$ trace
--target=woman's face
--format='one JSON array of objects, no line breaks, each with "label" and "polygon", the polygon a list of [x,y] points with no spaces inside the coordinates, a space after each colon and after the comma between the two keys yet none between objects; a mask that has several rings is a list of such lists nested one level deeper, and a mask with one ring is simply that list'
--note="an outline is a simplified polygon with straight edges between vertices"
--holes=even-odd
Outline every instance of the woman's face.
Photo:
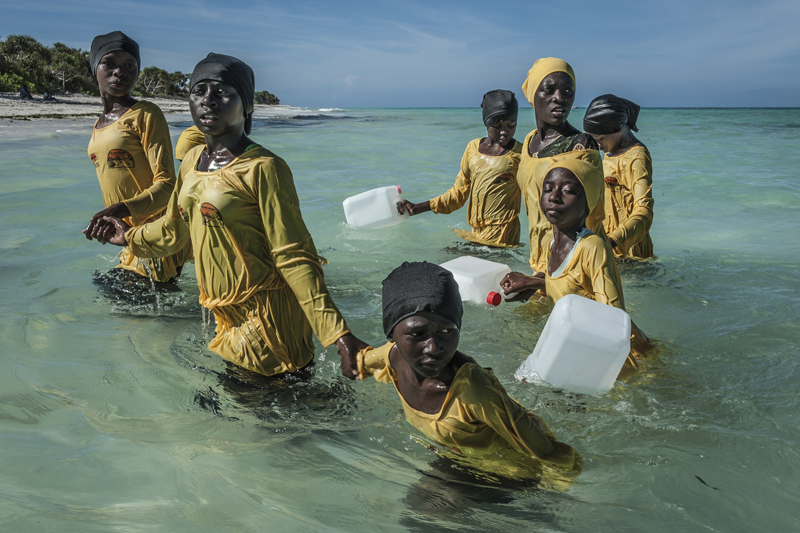
[{"label": "woman's face", "polygon": [[494,143],[498,143],[504,147],[513,139],[517,125],[516,120],[505,118],[486,128],[488,136]]},{"label": "woman's face", "polygon": [[621,146],[624,134],[622,131],[609,134],[590,134],[597,142],[600,148],[603,152],[610,153],[616,151]]},{"label": "woman's face", "polygon": [[569,75],[563,72],[555,72],[544,78],[537,89],[534,96],[534,107],[537,120],[553,126],[559,126],[566,122],[575,99],[574,84]]},{"label": "woman's face", "polygon": [[101,94],[108,94],[117,97],[123,97],[129,94],[135,85],[138,78],[138,65],[134,56],[127,52],[123,51],[113,51],[102,57],[96,69],[96,77]]},{"label": "woman's face", "polygon": [[573,172],[563,168],[556,168],[548,172],[543,182],[542,193],[540,200],[540,207],[546,218],[551,224],[559,228],[570,228],[576,225],[582,225],[589,211],[583,186]]},{"label": "woman's face", "polygon": [[233,87],[218,81],[202,80],[192,87],[189,97],[189,105],[194,123],[203,134],[215,136],[237,131],[244,131],[245,118],[243,103],[239,95]]},{"label": "woman's face", "polygon": [[421,312],[399,322],[395,327],[389,339],[395,342],[402,358],[417,375],[426,378],[438,377],[451,362],[457,350],[460,334],[456,325],[440,315],[428,312]]}]

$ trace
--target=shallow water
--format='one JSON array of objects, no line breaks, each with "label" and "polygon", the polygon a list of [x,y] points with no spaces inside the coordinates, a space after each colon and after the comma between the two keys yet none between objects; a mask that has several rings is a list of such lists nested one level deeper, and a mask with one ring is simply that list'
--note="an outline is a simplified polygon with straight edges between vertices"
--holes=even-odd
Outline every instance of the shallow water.
[{"label": "shallow water", "polygon": [[[264,529],[302,531],[506,530],[581,531],[788,531],[798,529],[800,339],[800,177],[800,110],[644,109],[639,126],[654,159],[656,218],[652,232],[658,262],[621,267],[629,310],[640,328],[663,344],[662,355],[603,396],[577,396],[513,381],[513,372],[534,347],[546,317],[535,306],[466,307],[460,348],[494,371],[512,395],[544,418],[560,439],[576,447],[586,462],[583,472],[567,493],[436,482],[447,468],[405,422],[394,388],[371,381],[352,383],[339,377],[336,349],[319,350],[312,378],[297,384],[254,379],[247,383],[204,345],[213,332],[199,307],[192,268],[179,282],[182,292],[132,302],[109,299],[93,283],[92,273],[115,265],[115,249],[85,240],[80,232],[102,201],[93,168],[86,154],[90,122],[62,123],[45,133],[4,141],[0,147],[0,336],[0,428],[4,471],[0,483],[0,517],[4,530],[115,531],[208,531]],[[405,109],[401,110],[289,110],[257,119],[252,137],[286,159],[293,171],[305,219],[327,264],[326,279],[351,328],[366,341],[381,343],[380,281],[403,260],[445,261],[467,253],[502,262],[525,272],[527,249],[494,252],[460,243],[449,227],[467,229],[466,214],[424,215],[386,230],[360,231],[346,227],[340,201],[369,188],[398,183],[411,201],[422,201],[451,187],[466,143],[483,133],[477,109]],[[518,139],[533,125],[531,111],[521,114]],[[176,137],[189,118],[171,115]]]}]

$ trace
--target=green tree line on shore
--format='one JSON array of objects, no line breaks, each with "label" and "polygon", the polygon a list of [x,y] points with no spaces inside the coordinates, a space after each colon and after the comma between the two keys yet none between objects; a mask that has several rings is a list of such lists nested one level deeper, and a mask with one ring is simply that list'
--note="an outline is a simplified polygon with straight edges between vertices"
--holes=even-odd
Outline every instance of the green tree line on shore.
[{"label": "green tree line on shore", "polygon": [[[47,91],[54,93],[76,93],[98,95],[97,83],[91,72],[89,57],[89,51],[82,51],[57,42],[51,47],[45,46],[32,37],[24,35],[10,35],[0,41],[0,92],[16,92],[26,85],[31,92],[40,93]],[[178,71],[170,73],[163,69],[153,66],[142,68],[132,94],[140,96],[164,96],[187,97],[190,74]],[[274,95],[266,91],[256,91],[256,103],[274,105],[278,105],[281,101]]]}]

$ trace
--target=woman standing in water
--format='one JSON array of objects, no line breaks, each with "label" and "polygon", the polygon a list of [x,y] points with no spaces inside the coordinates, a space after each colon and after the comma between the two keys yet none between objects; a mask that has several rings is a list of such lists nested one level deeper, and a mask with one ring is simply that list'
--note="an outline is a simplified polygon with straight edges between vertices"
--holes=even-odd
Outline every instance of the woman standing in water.
[{"label": "woman standing in water", "polygon": [[[547,247],[545,258],[546,269],[545,282],[548,306],[551,310],[560,298],[569,294],[575,294],[625,310],[625,305],[621,282],[612,251],[607,240],[588,229],[586,225],[587,217],[602,199],[604,185],[602,173],[596,166],[586,161],[573,159],[565,159],[555,163],[548,171],[541,169],[537,177],[542,183],[540,202],[541,211],[553,228],[553,237]],[[620,374],[626,374],[638,369],[637,358],[643,358],[655,348],[635,324],[631,323],[631,352]],[[502,284],[506,293],[514,292],[509,280],[504,279]]]},{"label": "woman standing in water", "polygon": [[518,246],[520,238],[520,191],[515,179],[520,160],[521,144],[514,139],[518,112],[518,103],[512,91],[494,90],[485,94],[481,105],[483,112],[483,121],[487,131],[487,137],[475,139],[468,144],[462,158],[460,171],[452,188],[445,193],[426,202],[415,204],[405,200],[398,205],[398,210],[401,214],[406,211],[412,216],[432,210],[436,213],[448,214],[462,207],[468,201],[468,222],[473,231],[452,230],[465,240],[495,247]]},{"label": "woman standing in water", "polygon": [[[531,295],[535,290],[544,290],[545,261],[546,247],[552,236],[552,228],[539,207],[542,183],[534,179],[540,166],[548,167],[563,158],[586,160],[600,168],[601,160],[597,144],[592,137],[574,128],[567,120],[575,98],[575,77],[572,67],[560,58],[543,58],[537,60],[529,71],[522,88],[529,102],[534,108],[536,120],[536,129],[529,133],[523,142],[521,162],[517,175],[517,181],[521,190],[529,220],[530,264],[533,271],[533,277],[514,272],[508,274],[504,280],[510,282],[514,288],[513,292],[521,293],[512,300],[522,299],[524,294]],[[601,201],[587,219],[587,225],[598,234],[605,237],[602,225],[604,215]]]},{"label": "woman standing in water", "polygon": [[139,256],[167,255],[191,242],[194,248],[201,305],[213,311],[216,321],[216,334],[208,348],[239,366],[267,376],[296,371],[310,364],[314,356],[312,330],[325,347],[335,342],[342,357],[342,371],[349,378],[357,375],[355,353],[367,345],[352,335],[326,287],[316,248],[304,224],[290,169],[284,161],[249,138],[254,106],[254,73],[249,66],[234,57],[211,53],[195,67],[190,80],[190,108],[195,125],[205,136],[206,144],[189,150],[180,168],[177,185],[162,219],[133,229],[118,217],[107,217],[91,236],[119,245],[127,245]]},{"label": "woman standing in water", "polygon": [[[130,94],[137,81],[140,67],[139,45],[120,30],[95,37],[92,43],[90,57],[92,72],[96,76],[103,105],[103,111],[94,126],[88,149],[89,158],[95,166],[106,209],[94,215],[84,233],[90,240],[103,216],[123,217],[128,225],[137,226],[156,219],[163,213],[175,185],[175,175],[172,147],[167,122],[161,110],[151,102],[137,101]],[[149,277],[156,281],[166,282],[178,275],[191,250],[188,244],[164,256],[145,259],[137,258],[126,246],[120,254],[120,263],[113,272],[118,276],[130,275]]]},{"label": "woman standing in water", "polygon": [[596,98],[591,102],[584,117],[584,130],[594,137],[605,154],[603,165],[605,180],[605,207],[606,215],[604,226],[609,242],[617,257],[646,259],[654,256],[653,245],[649,232],[653,219],[652,172],[652,162],[650,154],[645,145],[634,136],[633,132],[638,130],[636,125],[640,108],[637,104],[611,94],[607,94]]}]

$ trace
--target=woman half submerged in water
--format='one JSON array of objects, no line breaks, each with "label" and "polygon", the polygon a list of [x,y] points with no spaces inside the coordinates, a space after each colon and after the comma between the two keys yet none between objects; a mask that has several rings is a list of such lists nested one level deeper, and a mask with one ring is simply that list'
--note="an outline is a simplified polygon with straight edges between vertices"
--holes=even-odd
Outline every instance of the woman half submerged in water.
[{"label": "woman half submerged in water", "polygon": [[117,217],[105,217],[92,236],[104,242],[130,246],[133,253],[145,257],[169,254],[191,242],[194,247],[201,306],[212,310],[216,320],[216,334],[208,348],[237,365],[267,376],[296,371],[311,363],[314,353],[312,330],[324,346],[336,343],[342,358],[342,372],[349,377],[357,375],[355,353],[366,345],[352,335],[327,289],[316,248],[302,218],[291,171],[283,160],[249,138],[254,106],[254,74],[249,66],[234,57],[211,53],[195,67],[191,77],[189,103],[194,123],[205,136],[206,144],[189,150],[181,164],[177,184],[163,219],[133,228]]},{"label": "woman half submerged in water", "polygon": [[468,144],[462,158],[460,171],[452,188],[445,193],[426,202],[415,204],[405,200],[397,205],[401,214],[407,211],[411,216],[430,211],[442,214],[448,214],[459,209],[468,201],[468,222],[473,231],[452,230],[466,240],[494,247],[518,246],[520,238],[520,191],[516,181],[516,175],[520,160],[521,144],[514,139],[518,112],[518,104],[513,92],[505,90],[495,90],[485,94],[482,102],[483,122],[487,129],[487,137],[475,139]]},{"label": "woman half submerged in water", "polygon": [[[625,310],[621,281],[610,246],[606,239],[589,230],[586,225],[587,217],[601,200],[604,184],[602,174],[596,166],[586,161],[565,159],[556,164],[544,174],[540,203],[541,211],[552,226],[553,237],[546,251],[545,261],[547,266],[545,280],[548,305],[551,309],[560,298],[569,294],[574,294]],[[653,353],[655,348],[644,333],[632,322],[631,351],[619,375],[627,375],[639,369],[636,360]],[[508,276],[501,282],[507,294],[520,290],[512,282],[512,278]],[[522,290],[521,297],[528,298],[535,289],[530,288]]]},{"label": "woman half submerged in water", "polygon": [[423,263],[405,263],[393,271],[382,283],[383,330],[390,342],[377,349],[369,348],[358,353],[358,371],[362,379],[372,375],[379,381],[394,384],[409,422],[429,438],[453,453],[453,457],[465,459],[472,467],[514,479],[542,479],[543,485],[564,489],[581,468],[581,459],[571,447],[556,440],[541,419],[511,398],[490,369],[481,367],[474,359],[458,350],[463,309],[458,286],[450,272],[436,265]]},{"label": "woman half submerged in water", "polygon": [[[130,95],[139,75],[140,61],[138,44],[122,32],[116,31],[96,37],[92,42],[90,58],[92,72],[96,76],[103,105],[103,112],[95,123],[88,148],[88,154],[96,170],[106,208],[94,215],[84,233],[89,240],[100,226],[103,217],[108,216],[124,219],[126,224],[136,227],[157,219],[163,214],[175,186],[175,175],[172,146],[167,123],[162,112],[155,104],[136,100]],[[120,254],[119,274],[127,272],[136,277],[151,277],[154,281],[165,282],[180,274],[183,264],[191,254],[191,244],[187,241],[183,246],[174,248],[165,254],[139,258],[126,246]]]},{"label": "woman half submerged in water", "polygon": [[[601,168],[601,159],[597,144],[591,136],[576,129],[567,120],[574,102],[576,85],[573,69],[567,62],[558,58],[543,58],[536,61],[530,70],[522,88],[530,104],[535,108],[536,128],[525,137],[517,179],[528,217],[529,225],[530,259],[533,277],[515,273],[516,285],[543,290],[546,267],[546,248],[552,237],[552,228],[539,207],[542,183],[537,170],[541,167],[548,168],[556,162],[565,158],[586,160]],[[605,237],[602,224],[604,215],[601,201],[587,218],[587,226],[600,236]]]},{"label": "woman half submerged in water", "polygon": [[633,132],[638,130],[636,125],[640,108],[637,104],[609,93],[594,99],[587,108],[584,118],[584,130],[592,135],[606,154],[603,163],[605,182],[605,216],[604,226],[609,242],[617,257],[626,258],[646,259],[654,256],[652,241],[649,234],[653,219],[652,172],[652,159],[646,146],[634,136]]}]

